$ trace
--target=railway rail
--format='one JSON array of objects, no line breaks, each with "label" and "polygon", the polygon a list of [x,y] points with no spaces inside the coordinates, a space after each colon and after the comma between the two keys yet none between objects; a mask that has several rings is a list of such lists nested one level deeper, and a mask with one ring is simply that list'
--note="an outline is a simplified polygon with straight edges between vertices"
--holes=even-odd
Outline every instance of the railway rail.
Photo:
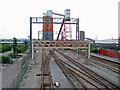
[{"label": "railway rail", "polygon": [[97,61],[98,60],[91,59],[93,63],[103,67],[118,74],[120,74],[120,72],[119,68],[113,67],[109,65],[108,65],[105,63]]},{"label": "railway rail", "polygon": [[[120,64],[116,62],[110,61],[103,58],[98,57],[96,56],[90,55],[91,58],[100,62],[105,63],[106,63],[111,66],[116,68],[120,68]],[[80,54],[85,55],[85,53],[84,52],[80,52]]]},{"label": "railway rail", "polygon": [[48,87],[49,90],[53,90],[53,86],[52,77],[51,76],[49,63],[50,63],[51,54],[50,52],[47,56],[45,49],[42,49],[42,57],[41,70],[41,77],[40,81],[41,79],[40,85],[40,89],[43,90],[47,89]]},{"label": "railway rail", "polygon": [[[64,62],[64,61],[63,61],[54,54],[53,54],[53,57],[58,65],[60,67],[63,72],[68,79],[72,84],[75,87],[75,89],[83,88],[83,89],[87,89],[86,85],[83,84],[80,79],[77,78],[81,78],[83,79],[90,84],[96,88],[100,89],[99,87],[92,83],[90,81],[84,78],[84,77],[79,75],[80,74],[74,71],[74,70],[71,70],[74,69],[80,72],[79,70]],[[71,68],[67,67],[66,65],[70,66]],[[71,68],[73,68],[71,69]]]},{"label": "railway rail", "polygon": [[[110,63],[107,59],[107,62],[105,59],[91,55],[91,59],[89,60],[92,60],[93,63],[103,67],[115,73],[120,74],[120,67],[119,63],[114,63],[110,61]],[[80,54],[81,54],[81,53],[80,52]]]},{"label": "railway rail", "polygon": [[109,61],[105,59],[95,56],[91,55],[91,58],[102,63],[106,63],[111,66],[116,68],[120,68],[120,64],[116,62]]},{"label": "railway rail", "polygon": [[[110,61],[110,63],[107,59],[107,62],[105,59],[91,55],[90,54],[91,59],[90,59],[92,62],[93,63],[100,66],[105,68],[115,73],[120,74],[120,67],[119,63],[114,62],[116,63]],[[85,54],[82,52],[79,53],[79,54],[85,57]]]},{"label": "railway rail", "polygon": [[[57,52],[58,52],[65,58],[74,65],[75,65],[77,68],[73,67],[71,64],[68,64],[62,60],[58,59],[55,55],[53,56],[57,63],[63,70],[63,72],[68,74],[69,76],[69,73],[72,77],[74,75],[78,77],[80,77],[90,84],[96,88],[100,89],[101,87],[101,86],[108,89],[120,89],[120,87],[119,87],[113,83],[106,79],[101,76],[88,68],[82,64],[74,60],[68,56],[61,52],[55,49],[53,49]],[[81,75],[81,74],[85,76],[83,78]],[[89,82],[89,80],[90,79],[93,81]],[[70,74],[71,72],[73,75]],[[97,85],[98,83],[100,85]],[[78,68],[79,68],[80,69],[76,69]],[[90,83],[93,82],[95,83]],[[96,82],[97,84],[95,84]],[[86,77],[88,78],[85,78]]]}]

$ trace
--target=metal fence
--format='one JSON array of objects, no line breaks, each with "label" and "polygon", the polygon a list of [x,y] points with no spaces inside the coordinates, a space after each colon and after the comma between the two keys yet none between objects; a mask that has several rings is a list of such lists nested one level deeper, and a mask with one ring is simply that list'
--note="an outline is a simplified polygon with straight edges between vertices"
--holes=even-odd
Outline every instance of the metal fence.
[{"label": "metal fence", "polygon": [[29,66],[29,60],[30,54],[26,55],[28,56],[23,57],[23,59],[21,61],[21,65],[23,66],[15,79],[14,78],[11,84],[7,89],[10,90],[8,89],[12,90],[16,90],[19,86],[20,82],[21,84],[22,79],[26,72]]},{"label": "metal fence", "polygon": [[23,59],[21,61],[21,65],[22,67],[29,58],[30,58],[30,54],[26,55],[28,56],[23,57]]}]

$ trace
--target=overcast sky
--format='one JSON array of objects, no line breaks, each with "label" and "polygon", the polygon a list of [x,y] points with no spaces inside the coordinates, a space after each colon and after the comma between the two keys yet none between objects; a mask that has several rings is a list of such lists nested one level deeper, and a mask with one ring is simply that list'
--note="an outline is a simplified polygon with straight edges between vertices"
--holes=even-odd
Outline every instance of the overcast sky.
[{"label": "overcast sky", "polygon": [[[28,38],[30,28],[29,19],[31,17],[42,17],[46,10],[52,10],[55,12],[64,14],[64,10],[67,8],[71,9],[71,18],[79,18],[79,30],[84,31],[85,31],[85,37],[95,39],[97,35],[97,39],[105,39],[118,38],[118,1],[120,0],[0,0],[0,39],[7,38],[14,38],[12,37],[21,38]],[[37,32],[38,30],[42,30],[42,25],[38,26],[39,25],[34,25],[33,28],[33,38],[37,38]],[[55,31],[59,30],[60,26],[56,26],[58,27],[58,29],[54,28],[54,32]],[[75,29],[73,25],[72,31],[75,32]],[[75,37],[75,33],[72,33],[73,37],[74,38]],[[58,16],[53,16],[56,17]]]}]

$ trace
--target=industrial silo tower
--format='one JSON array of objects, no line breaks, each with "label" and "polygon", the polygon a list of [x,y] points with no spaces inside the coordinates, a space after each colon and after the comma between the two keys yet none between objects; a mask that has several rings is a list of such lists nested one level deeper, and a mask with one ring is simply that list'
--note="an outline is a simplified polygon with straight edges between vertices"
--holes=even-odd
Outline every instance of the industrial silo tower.
[{"label": "industrial silo tower", "polygon": [[53,20],[52,10],[47,10],[47,13],[44,13],[43,16],[43,36],[42,34],[43,38],[42,36],[43,40],[53,40],[53,22],[52,24]]}]

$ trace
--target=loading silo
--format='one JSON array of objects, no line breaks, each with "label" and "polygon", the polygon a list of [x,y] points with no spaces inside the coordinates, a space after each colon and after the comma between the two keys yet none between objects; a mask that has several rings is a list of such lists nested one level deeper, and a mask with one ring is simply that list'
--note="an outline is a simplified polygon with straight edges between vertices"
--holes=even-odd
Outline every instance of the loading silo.
[{"label": "loading silo", "polygon": [[80,31],[79,34],[79,40],[84,41],[85,39],[85,32],[84,31]]},{"label": "loading silo", "polygon": [[43,40],[53,40],[53,23],[52,10],[47,10],[47,13],[44,13],[43,16]]}]

